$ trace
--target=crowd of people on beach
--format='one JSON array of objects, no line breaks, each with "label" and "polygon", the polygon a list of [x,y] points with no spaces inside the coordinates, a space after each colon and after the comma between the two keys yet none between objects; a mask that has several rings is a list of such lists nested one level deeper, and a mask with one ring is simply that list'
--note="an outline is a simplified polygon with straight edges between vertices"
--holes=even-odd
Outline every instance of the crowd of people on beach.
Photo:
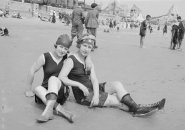
[{"label": "crowd of people on beach", "polygon": [[[169,48],[173,50],[177,49],[179,50],[181,49],[181,45],[184,38],[185,31],[185,27],[182,21],[181,16],[177,16],[177,22],[173,24],[172,23],[171,31],[171,35],[172,33],[171,38],[170,46]],[[151,34],[153,30],[151,24],[150,25],[151,16],[149,15],[147,15],[145,20],[141,23],[140,30],[140,47],[142,48],[146,48],[142,45],[144,45],[144,39],[146,35],[147,27],[149,30]],[[168,26],[167,28],[167,23],[165,23],[163,30],[163,36],[166,32],[167,34]],[[158,30],[160,30],[160,26],[158,26]]]}]

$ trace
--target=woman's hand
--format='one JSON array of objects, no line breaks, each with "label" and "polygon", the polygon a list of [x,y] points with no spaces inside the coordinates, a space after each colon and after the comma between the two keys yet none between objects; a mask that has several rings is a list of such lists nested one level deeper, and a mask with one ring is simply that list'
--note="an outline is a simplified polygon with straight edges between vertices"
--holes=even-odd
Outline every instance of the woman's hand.
[{"label": "woman's hand", "polygon": [[25,92],[25,96],[28,97],[33,97],[35,95],[31,89],[30,89],[26,91]]},{"label": "woman's hand", "polygon": [[86,71],[90,71],[92,67],[92,62],[90,56],[88,56],[85,61],[86,68],[85,66]]},{"label": "woman's hand", "polygon": [[96,96],[94,95],[91,102],[90,107],[97,106],[98,106],[99,102],[99,96]]},{"label": "woman's hand", "polygon": [[83,91],[84,95],[84,96],[88,96],[89,94],[89,92],[87,88],[82,84],[78,87]]}]

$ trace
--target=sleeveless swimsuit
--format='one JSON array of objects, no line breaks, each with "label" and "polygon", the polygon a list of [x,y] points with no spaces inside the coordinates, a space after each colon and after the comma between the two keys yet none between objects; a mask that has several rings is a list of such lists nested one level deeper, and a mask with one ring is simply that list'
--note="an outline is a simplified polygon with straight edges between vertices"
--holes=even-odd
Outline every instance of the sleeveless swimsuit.
[{"label": "sleeveless swimsuit", "polygon": [[[61,68],[62,70],[64,60],[68,57],[67,56],[66,54],[61,61],[57,64],[55,60],[54,62],[54,60],[50,53],[48,52],[46,53],[44,53],[45,63],[43,67],[44,76],[43,81],[41,86],[42,86],[47,89],[48,89],[48,81],[51,76],[59,77],[57,76],[59,75]],[[64,88],[66,87],[61,87],[60,91],[59,89],[58,95],[57,102],[61,104],[63,104],[65,102],[67,93],[64,92]],[[41,99],[35,95],[35,102],[38,103],[42,103]],[[66,90],[70,91],[69,90],[68,87]]]},{"label": "sleeveless swimsuit", "polygon": [[[78,103],[80,104],[89,106],[93,97],[93,87],[92,83],[90,79],[90,72],[87,72],[85,69],[85,68],[84,64],[83,64],[77,60],[75,56],[74,55],[70,55],[69,58],[71,58],[73,61],[74,65],[68,76],[68,78],[74,81],[80,82],[81,83],[88,88],[90,94],[86,97],[84,95],[82,90],[81,90],[77,87],[72,86],[72,90],[75,98],[77,102]],[[108,93],[102,91],[104,90],[100,89],[99,92],[99,102],[98,107],[102,107],[104,104],[108,96]],[[103,84],[99,84],[100,88],[102,88],[102,85],[105,85],[105,83],[101,83]]]}]

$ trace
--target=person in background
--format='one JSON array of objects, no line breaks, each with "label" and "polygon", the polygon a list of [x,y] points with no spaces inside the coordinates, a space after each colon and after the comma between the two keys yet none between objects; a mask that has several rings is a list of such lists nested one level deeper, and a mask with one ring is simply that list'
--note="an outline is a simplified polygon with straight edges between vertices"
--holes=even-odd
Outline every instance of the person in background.
[{"label": "person in background", "polygon": [[144,37],[145,39],[147,29],[147,25],[150,21],[151,17],[150,15],[147,15],[145,20],[141,23],[140,30],[140,34],[139,32],[140,38],[140,47],[143,48],[144,41]]},{"label": "person in background", "polygon": [[163,30],[163,36],[166,32],[167,34],[167,23],[165,23]]},{"label": "person in background", "polygon": [[9,36],[9,32],[7,28],[5,27],[0,27],[0,35],[3,36]]},{"label": "person in background", "polygon": [[71,34],[72,42],[75,37],[76,35],[78,40],[81,36],[82,36],[84,28],[83,25],[84,21],[83,10],[81,7],[82,6],[76,6],[73,10],[71,18],[72,23]]},{"label": "person in background", "polygon": [[56,22],[56,13],[57,12],[53,11],[52,18],[51,22],[54,23]]},{"label": "person in background", "polygon": [[[87,16],[85,20],[85,26],[87,30],[87,34],[88,33],[96,37],[97,29],[99,25],[98,21],[99,13],[98,9],[97,8],[98,5],[96,3],[92,3],[91,6],[92,10],[89,10]],[[94,49],[95,47],[95,49],[99,47],[96,45],[96,41],[95,43]]]},{"label": "person in background", "polygon": [[183,23],[181,19],[181,16],[179,16],[178,15],[177,20],[179,23],[178,27],[179,31],[178,42],[179,47],[178,45],[178,49],[181,49],[181,45],[184,38],[185,28]]}]

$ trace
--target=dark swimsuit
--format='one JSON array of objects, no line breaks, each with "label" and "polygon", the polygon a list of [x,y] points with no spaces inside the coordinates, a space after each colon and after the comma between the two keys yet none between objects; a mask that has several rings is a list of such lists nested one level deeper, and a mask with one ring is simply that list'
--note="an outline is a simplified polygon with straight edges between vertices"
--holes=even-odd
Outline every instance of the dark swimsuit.
[{"label": "dark swimsuit", "polygon": [[[73,61],[74,65],[68,76],[68,78],[74,81],[76,81],[81,83],[88,88],[90,94],[86,97],[84,95],[82,90],[81,90],[77,87],[72,86],[72,90],[75,98],[77,102],[78,103],[82,105],[86,105],[89,106],[93,97],[93,87],[92,83],[90,79],[90,72],[87,72],[85,69],[84,64],[83,64],[77,60],[75,56],[73,55],[69,56]],[[104,104],[108,96],[108,93],[104,92],[102,88],[105,84],[106,83],[101,83],[103,84],[99,84],[100,88],[99,93],[99,102],[98,107],[100,107],[104,106]]]},{"label": "dark swimsuit", "polygon": [[[50,53],[48,52],[46,53],[44,53],[45,63],[43,67],[44,77],[43,81],[41,86],[42,86],[47,89],[48,89],[48,81],[51,76],[59,77],[57,76],[59,75],[61,68],[62,70],[64,60],[68,57],[67,56],[66,54],[61,61],[57,64],[53,59]],[[63,104],[64,103],[66,99],[65,95],[64,90],[65,87],[61,87],[61,88],[58,93],[58,97],[57,102],[61,104]],[[40,103],[42,103],[41,99],[35,95],[35,102]]]},{"label": "dark swimsuit", "polygon": [[180,22],[179,25],[179,35],[178,40],[183,40],[184,39],[185,29],[185,28],[182,22]]},{"label": "dark swimsuit", "polygon": [[145,37],[146,33],[147,25],[145,20],[141,23],[140,32],[141,33],[139,33],[141,37]]}]

